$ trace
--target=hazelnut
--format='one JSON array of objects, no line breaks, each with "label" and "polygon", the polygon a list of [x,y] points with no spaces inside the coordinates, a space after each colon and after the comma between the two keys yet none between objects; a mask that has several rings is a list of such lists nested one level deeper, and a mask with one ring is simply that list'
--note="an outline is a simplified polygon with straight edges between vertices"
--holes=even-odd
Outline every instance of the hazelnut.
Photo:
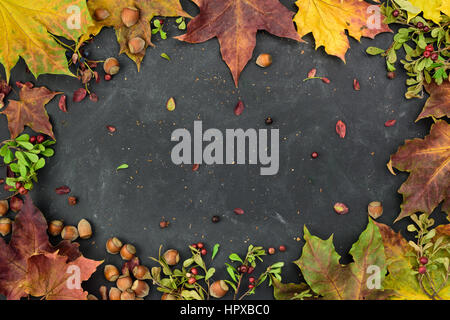
[{"label": "hazelnut", "polygon": [[173,294],[164,293],[161,298],[161,300],[177,300],[176,296],[172,295]]},{"label": "hazelnut", "polygon": [[118,254],[123,245],[121,241],[118,238],[114,237],[109,239],[108,240],[106,244],[106,251],[111,254]]},{"label": "hazelnut", "polygon": [[383,211],[383,207],[381,202],[377,201],[372,201],[374,202],[369,203],[368,208],[368,214],[374,219],[376,219],[382,215]]},{"label": "hazelnut", "polygon": [[113,265],[106,265],[104,269],[104,274],[107,281],[111,281],[112,282],[116,281],[119,277],[119,272],[118,268]]},{"label": "hazelnut", "polygon": [[7,218],[1,218],[0,221],[0,233],[3,237],[4,236],[8,235],[11,231],[12,223],[11,219]]},{"label": "hazelnut", "polygon": [[149,293],[150,288],[148,284],[144,281],[140,280],[135,280],[131,288],[135,293],[136,297],[142,298],[147,296]]},{"label": "hazelnut", "polygon": [[170,249],[165,252],[163,256],[164,259],[169,266],[173,266],[177,264],[180,260],[180,256],[177,250],[173,249]]},{"label": "hazelnut", "polygon": [[116,284],[117,288],[122,291],[126,291],[126,290],[131,288],[133,284],[133,281],[131,277],[129,276],[122,275],[117,279]]},{"label": "hazelnut", "polygon": [[86,219],[82,219],[78,224],[78,232],[81,239],[89,239],[92,235],[92,229],[90,224]]},{"label": "hazelnut", "polygon": [[260,54],[257,59],[256,62],[257,65],[264,68],[269,67],[272,63],[272,56],[269,54]]},{"label": "hazelnut", "polygon": [[221,280],[217,281],[215,281],[210,287],[210,295],[215,298],[221,298],[226,295],[227,291],[228,293],[229,288],[225,281]]},{"label": "hazelnut", "polygon": [[9,209],[9,204],[7,200],[0,200],[0,216],[2,216],[6,215]]},{"label": "hazelnut", "polygon": [[133,273],[134,277],[139,280],[141,280],[150,279],[151,277],[149,270],[146,266],[140,265],[135,267],[134,266]]},{"label": "hazelnut", "polygon": [[48,230],[49,234],[53,236],[57,236],[60,235],[64,227],[63,221],[59,220],[54,220],[50,222],[48,226]]},{"label": "hazelnut", "polygon": [[65,226],[62,231],[61,233],[61,237],[65,240],[73,241],[77,239],[79,235],[78,232],[77,228],[73,226]]},{"label": "hazelnut", "polygon": [[114,287],[112,287],[109,292],[109,300],[120,300],[121,294],[122,293],[118,288]]},{"label": "hazelnut", "polygon": [[100,21],[107,19],[110,15],[109,11],[103,8],[99,8],[94,11],[94,16],[95,20]]},{"label": "hazelnut", "polygon": [[103,65],[104,71],[109,75],[114,75],[118,73],[120,69],[120,65],[118,60],[116,58],[112,57],[106,59]]},{"label": "hazelnut", "polygon": [[88,293],[87,300],[97,300],[99,299],[95,296],[91,294],[89,294]]},{"label": "hazelnut", "polygon": [[145,40],[139,37],[136,37],[129,40],[128,44],[129,50],[132,54],[136,54],[139,53],[144,50],[146,44]]},{"label": "hazelnut", "polygon": [[123,260],[131,260],[134,256],[136,254],[136,250],[134,246],[130,244],[127,244],[123,246],[120,251],[120,254]]},{"label": "hazelnut", "polygon": [[99,290],[101,297],[102,300],[108,300],[108,290],[106,286],[102,285],[103,286],[100,286]]},{"label": "hazelnut", "polygon": [[135,300],[136,296],[134,292],[130,289],[127,290],[122,292],[120,298],[120,300]]},{"label": "hazelnut", "polygon": [[138,22],[140,14],[138,9],[134,7],[127,7],[123,9],[121,13],[121,17],[122,21],[126,27],[130,27],[134,25]]}]

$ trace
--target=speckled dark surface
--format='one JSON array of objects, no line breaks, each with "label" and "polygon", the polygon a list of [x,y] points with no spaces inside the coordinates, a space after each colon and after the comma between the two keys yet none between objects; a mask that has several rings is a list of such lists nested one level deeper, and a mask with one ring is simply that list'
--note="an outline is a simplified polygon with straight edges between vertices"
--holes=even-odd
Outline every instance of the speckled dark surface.
[{"label": "speckled dark surface", "polygon": [[[104,247],[107,238],[115,236],[135,245],[144,264],[153,265],[147,257],[157,255],[159,246],[179,249],[186,259],[188,243],[203,241],[210,250],[215,243],[221,243],[221,249],[213,264],[218,270],[217,278],[225,276],[223,264],[231,252],[244,254],[249,244],[272,246],[287,245],[287,252],[268,257],[256,271],[263,271],[266,264],[284,260],[287,265],[283,271],[284,280],[299,281],[298,268],[290,262],[300,257],[303,242],[294,239],[302,236],[303,224],[313,233],[323,238],[334,234],[335,247],[346,263],[349,259],[347,253],[367,224],[367,204],[374,200],[382,201],[385,211],[380,221],[391,224],[399,212],[401,197],[396,191],[408,175],[391,175],[384,165],[405,139],[425,136],[430,122],[413,123],[425,101],[407,101],[403,96],[405,88],[403,71],[394,81],[387,80],[383,59],[366,56],[364,49],[370,45],[388,46],[392,35],[383,33],[373,41],[365,39],[360,43],[352,40],[346,64],[334,57],[327,56],[322,49],[315,51],[312,36],[305,37],[308,43],[298,43],[259,32],[254,57],[263,52],[273,54],[274,62],[270,68],[260,69],[252,60],[242,73],[239,89],[235,88],[228,67],[222,62],[217,39],[193,46],[173,39],[162,41],[155,37],[156,48],[148,50],[139,74],[130,58],[120,56],[121,72],[111,81],[92,86],[100,99],[97,104],[87,100],[76,104],[71,102],[72,93],[80,86],[77,81],[68,77],[48,75],[40,77],[35,83],[69,94],[68,113],[59,112],[56,98],[47,106],[57,139],[56,154],[40,174],[40,182],[32,193],[34,201],[48,219],[63,218],[67,224],[76,224],[82,217],[91,221],[95,234],[92,239],[79,241],[85,256],[121,266],[120,258],[106,254]],[[270,115],[274,120],[272,127],[280,129],[280,170],[276,176],[259,176],[259,166],[201,166],[198,172],[191,172],[191,166],[177,166],[171,163],[170,151],[174,144],[170,140],[171,132],[177,128],[193,129],[193,120],[203,120],[203,128],[265,128],[264,119]],[[103,30],[91,46],[94,58],[101,59],[117,55],[118,47],[113,30]],[[79,199],[78,206],[69,207],[66,196],[55,195],[54,188],[67,184]],[[33,80],[22,61],[12,72],[12,82]],[[331,79],[328,85],[319,81],[302,82],[312,67],[318,68],[318,73]],[[85,287],[94,293],[105,282],[100,270]],[[351,209],[347,216],[338,216],[332,209],[334,202],[345,202]],[[347,138],[341,139],[335,134],[335,122],[340,119],[347,123]],[[239,98],[245,102],[246,109],[240,117],[234,116],[233,109]],[[271,288],[260,288],[253,298],[272,299]],[[6,119],[3,115],[0,119],[0,138],[9,138]],[[173,113],[165,110],[165,103],[172,95],[177,101],[177,108]],[[194,16],[198,11],[193,3],[182,0],[185,9]],[[170,37],[180,34],[171,20],[166,28]],[[170,227],[163,230],[158,227],[162,216],[171,221]],[[105,128],[106,124],[117,126],[117,132],[111,135]],[[397,119],[395,127],[385,128],[384,122],[391,119]],[[116,172],[115,167],[128,162],[130,169]],[[237,217],[233,212],[234,207],[244,208],[245,214]],[[353,78],[360,80],[361,92],[353,89]],[[405,230],[407,220],[394,225],[395,230]],[[219,224],[211,223],[212,215],[222,216]],[[315,161],[309,156],[315,150],[321,155]],[[294,11],[294,1],[281,1]],[[159,56],[166,53],[173,59],[169,62]],[[160,298],[154,287],[150,299]]]}]

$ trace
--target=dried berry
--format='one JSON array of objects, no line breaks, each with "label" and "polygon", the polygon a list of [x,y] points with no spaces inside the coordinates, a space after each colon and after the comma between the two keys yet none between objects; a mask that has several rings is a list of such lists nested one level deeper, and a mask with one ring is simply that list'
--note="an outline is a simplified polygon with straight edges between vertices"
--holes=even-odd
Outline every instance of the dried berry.
[{"label": "dried berry", "polygon": [[329,84],[331,82],[328,78],[324,77],[321,78],[321,79],[324,83]]},{"label": "dried berry", "polygon": [[269,248],[268,249],[268,253],[271,255],[275,254],[276,251],[275,248],[271,247]]},{"label": "dried berry", "polygon": [[197,248],[201,249],[204,248],[204,244],[202,242],[198,242],[200,243],[197,243]]},{"label": "dried berry", "polygon": [[307,75],[308,78],[312,78],[316,76],[317,72],[317,70],[318,69],[314,68],[310,70]]},{"label": "dried berry", "polygon": [[245,108],[244,103],[241,101],[239,101],[235,107],[234,112],[234,113],[236,116],[240,116],[243,112]]},{"label": "dried berry", "polygon": [[268,125],[274,124],[273,123],[273,119],[271,117],[267,117],[265,120],[265,124]]},{"label": "dried berry", "polygon": [[341,138],[345,138],[346,134],[346,126],[344,122],[340,120],[336,122],[336,132],[339,136]]},{"label": "dried berry", "polygon": [[79,102],[83,100],[86,97],[87,93],[86,89],[82,88],[80,88],[74,92],[73,97],[73,102]]},{"label": "dried berry", "polygon": [[205,256],[207,254],[207,250],[206,249],[202,249],[201,251],[201,255]]},{"label": "dried berry", "polygon": [[392,71],[387,73],[387,78],[392,80],[393,79],[396,77],[396,73]]},{"label": "dried berry", "polygon": [[397,120],[389,120],[387,121],[386,121],[384,125],[386,126],[384,127],[391,127],[395,125],[396,121]]},{"label": "dried berry", "polygon": [[398,17],[400,13],[399,10],[395,9],[392,13],[392,14],[394,17]]},{"label": "dried berry", "polygon": [[66,95],[62,95],[60,98],[59,103],[58,101],[58,106],[61,111],[66,112],[67,112],[67,108],[66,103],[67,96]]},{"label": "dried berry", "polygon": [[418,269],[418,273],[421,274],[425,274],[427,272],[427,268],[424,266],[420,266]]},{"label": "dried berry", "polygon": [[198,171],[199,167],[199,164],[193,164],[192,169],[192,171],[195,171],[193,172]]},{"label": "dried berry", "polygon": [[170,223],[167,221],[164,220],[160,221],[159,225],[161,229],[167,228],[168,227]]},{"label": "dried berry", "polygon": [[104,77],[105,81],[110,81],[112,78],[113,77],[109,74],[106,74]]},{"label": "dried berry", "polygon": [[235,208],[234,211],[234,213],[238,215],[242,215],[244,214],[244,210],[240,208]]},{"label": "dried berry", "polygon": [[311,155],[312,158],[315,159],[320,155],[316,152],[313,152]]},{"label": "dried berry", "polygon": [[73,206],[77,204],[77,198],[73,196],[69,197],[68,196],[68,201],[69,205],[72,205]]},{"label": "dried berry", "polygon": [[94,102],[98,102],[99,98],[98,97],[96,94],[92,92],[89,96],[89,99]]},{"label": "dried berry", "polygon": [[360,91],[360,85],[359,81],[355,78],[353,81],[353,86],[355,91]]},{"label": "dried berry", "polygon": [[286,246],[282,245],[279,246],[279,251],[281,252],[285,252],[286,250]]},{"label": "dried berry", "polygon": [[428,258],[424,256],[422,257],[420,257],[419,261],[422,265],[426,265],[428,262]]},{"label": "dried berry", "polygon": [[67,186],[62,186],[57,188],[56,187],[55,191],[58,195],[62,195],[67,194],[71,192],[71,189]]},{"label": "dried berry", "polygon": [[106,126],[106,127],[109,132],[112,133],[116,132],[116,127],[109,125]]},{"label": "dried berry", "polygon": [[216,215],[212,217],[212,222],[214,223],[218,223],[220,221],[220,217]]}]

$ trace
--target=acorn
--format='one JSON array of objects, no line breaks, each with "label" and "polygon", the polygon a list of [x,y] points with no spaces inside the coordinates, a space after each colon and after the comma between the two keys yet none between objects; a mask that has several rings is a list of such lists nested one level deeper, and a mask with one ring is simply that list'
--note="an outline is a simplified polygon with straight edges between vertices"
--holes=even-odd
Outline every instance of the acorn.
[{"label": "acorn", "polygon": [[164,293],[161,298],[161,300],[177,300],[176,296],[172,295],[173,294]]},{"label": "acorn", "polygon": [[4,236],[8,235],[11,231],[12,226],[12,222],[11,219],[7,218],[1,218],[0,221],[0,233],[3,237]]},{"label": "acorn", "polygon": [[264,68],[269,67],[272,63],[272,56],[269,54],[267,54],[263,53],[265,54],[260,54],[257,59],[256,62],[257,65]]},{"label": "acorn", "polygon": [[164,259],[169,266],[173,266],[177,264],[180,260],[180,256],[177,250],[173,249],[170,249],[165,252],[163,256],[164,258]]},{"label": "acorn", "polygon": [[377,201],[372,201],[374,202],[369,203],[368,208],[368,214],[374,219],[376,219],[382,215],[383,211],[383,207],[381,202]]},{"label": "acorn", "polygon": [[134,291],[130,289],[127,290],[122,292],[120,298],[120,300],[135,300],[136,296]]},{"label": "acorn", "polygon": [[147,296],[149,293],[150,288],[148,284],[144,281],[140,280],[135,280],[131,288],[135,293],[136,297],[142,298]]},{"label": "acorn", "polygon": [[142,52],[144,49],[146,44],[145,40],[139,37],[136,37],[129,40],[128,45],[129,49],[132,54],[136,54]]},{"label": "acorn", "polygon": [[92,229],[90,224],[86,219],[82,219],[78,224],[78,229],[79,237],[82,239],[89,239],[92,235]]},{"label": "acorn", "polygon": [[116,281],[119,277],[120,276],[118,268],[113,265],[106,265],[104,269],[104,273],[106,280],[112,282]]},{"label": "acorn", "polygon": [[2,216],[6,215],[9,209],[9,204],[7,200],[0,200],[0,216]]},{"label": "acorn", "polygon": [[121,300],[121,293],[122,293],[118,288],[114,287],[112,287],[109,292],[109,300]]},{"label": "acorn", "polygon": [[141,280],[150,279],[151,277],[149,269],[145,266],[141,265],[134,267],[133,272],[134,277],[139,280]]},{"label": "acorn", "polygon": [[134,25],[138,22],[140,14],[138,9],[134,7],[127,7],[123,9],[121,13],[121,19],[124,24],[126,27],[130,27]]},{"label": "acorn", "polygon": [[94,11],[94,19],[98,21],[101,21],[107,19],[110,15],[109,11],[103,8],[99,8]]},{"label": "acorn", "polygon": [[79,236],[77,228],[73,226],[65,226],[62,231],[61,233],[61,237],[65,240],[73,241],[77,239]]},{"label": "acorn", "polygon": [[117,288],[122,291],[126,291],[126,290],[131,288],[133,284],[133,281],[131,277],[129,276],[122,275],[117,279],[116,284]]},{"label": "acorn", "polygon": [[60,235],[64,227],[63,221],[59,220],[53,220],[49,223],[48,228],[49,235],[56,236]]},{"label": "acorn", "polygon": [[120,251],[120,254],[123,260],[131,260],[134,256],[136,254],[136,250],[134,246],[130,244],[127,244],[123,246]]},{"label": "acorn", "polygon": [[229,288],[225,281],[221,280],[217,281],[215,281],[210,287],[210,295],[215,298],[221,298],[226,295],[229,289]]},{"label": "acorn", "polygon": [[118,73],[120,69],[120,65],[118,60],[116,58],[112,57],[111,57],[107,59],[106,59],[103,65],[104,70],[106,74],[110,75],[114,75]]},{"label": "acorn", "polygon": [[108,240],[106,244],[106,251],[111,254],[118,254],[120,251],[123,245],[121,241],[118,238],[114,237],[109,239]]}]

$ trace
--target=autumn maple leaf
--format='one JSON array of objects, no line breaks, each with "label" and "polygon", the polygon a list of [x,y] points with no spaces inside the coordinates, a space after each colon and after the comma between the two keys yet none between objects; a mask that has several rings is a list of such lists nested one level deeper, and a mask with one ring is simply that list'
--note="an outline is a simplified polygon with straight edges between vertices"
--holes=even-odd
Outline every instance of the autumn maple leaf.
[{"label": "autumn maple leaf", "polygon": [[431,213],[444,200],[443,210],[450,214],[450,148],[450,126],[445,120],[438,120],[431,128],[430,134],[423,139],[419,139],[407,140],[390,159],[388,167],[394,175],[393,167],[401,171],[406,171],[411,173],[407,180],[400,188],[398,192],[403,194],[403,202],[401,206],[401,211],[396,221],[417,212]]},{"label": "autumn maple leaf", "polygon": [[372,10],[368,7],[372,5],[362,0],[300,0],[295,3],[299,9],[293,20],[297,26],[298,34],[302,37],[309,33],[313,34],[316,44],[316,49],[323,45],[327,54],[336,56],[340,58],[345,62],[345,54],[350,47],[349,41],[345,31],[347,30],[350,36],[359,41],[363,37],[373,38],[378,34],[384,32],[391,32],[390,28],[382,22],[382,17],[378,6],[373,6],[372,8],[378,7],[378,10]]},{"label": "autumn maple leaf", "polygon": [[236,86],[238,86],[238,82],[241,72],[247,64],[251,57],[256,44],[256,34],[258,30],[265,30],[270,33],[279,37],[289,38],[297,41],[301,41],[292,22],[293,13],[285,7],[277,0],[224,0],[220,1],[212,0],[192,0],[198,5],[200,12],[188,25],[186,34],[175,38],[191,43],[199,43],[204,42],[214,37],[218,38],[220,45],[222,57],[230,69]]},{"label": "autumn maple leaf", "polygon": [[[90,27],[82,37],[80,43],[89,38],[91,34],[96,35],[100,32],[103,27],[113,27],[116,31],[117,40],[120,46],[120,53],[126,53],[137,65],[138,71],[145,54],[145,49],[149,46],[153,46],[151,39],[152,34],[151,29],[150,22],[155,16],[174,17],[179,16],[190,17],[182,8],[178,0],[136,0],[132,1],[128,0],[89,0],[88,5],[89,10],[94,20],[94,26]],[[121,18],[122,10],[128,7],[136,7],[139,11],[139,19],[137,23],[130,27],[125,26]],[[145,41],[145,48],[141,52],[135,53],[130,52],[128,41],[138,36]],[[102,20],[96,17],[95,11],[99,9],[107,10],[107,17]]]},{"label": "autumn maple leaf", "polygon": [[[450,10],[450,0],[408,0],[411,4],[420,10],[419,13],[423,11],[423,16],[425,19],[429,19],[438,24],[441,22],[442,18],[441,11],[445,12],[448,14]],[[414,13],[408,12],[408,18],[409,20],[418,15]]]},{"label": "autumn maple leaf", "polygon": [[62,93],[58,92],[54,92],[44,87],[31,88],[27,85],[23,85],[20,91],[20,101],[11,100],[5,110],[0,113],[5,114],[8,120],[8,127],[11,135],[11,139],[14,139],[23,131],[25,126],[29,126],[32,129],[37,132],[43,133],[55,139],[45,106],[49,102],[57,95]]},{"label": "autumn maple leaf", "polygon": [[429,117],[440,118],[446,117],[450,118],[450,82],[447,80],[440,85],[438,85],[434,82],[425,85],[426,90],[430,95],[421,113],[418,117],[416,121],[425,118]]},{"label": "autumn maple leaf", "polygon": [[85,0],[0,0],[0,62],[4,65],[8,83],[11,70],[22,56],[29,69],[35,77],[45,73],[73,75],[68,68],[68,64],[64,48],[60,46],[52,35],[60,36],[75,41],[84,33],[92,22],[88,12]]}]

